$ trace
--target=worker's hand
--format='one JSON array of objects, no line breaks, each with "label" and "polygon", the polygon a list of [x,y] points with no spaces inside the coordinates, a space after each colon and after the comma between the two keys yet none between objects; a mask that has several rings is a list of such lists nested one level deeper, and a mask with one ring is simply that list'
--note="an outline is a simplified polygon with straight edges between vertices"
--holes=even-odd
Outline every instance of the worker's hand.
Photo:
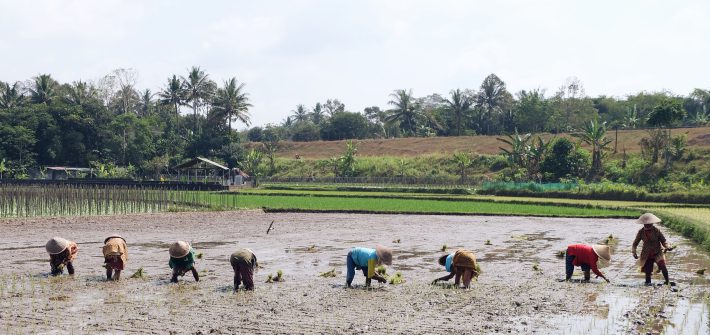
[{"label": "worker's hand", "polygon": [[439,280],[438,278],[436,279],[434,279],[431,283],[431,285],[435,285]]},{"label": "worker's hand", "polygon": [[668,252],[674,250],[675,248],[675,246],[671,246],[673,247],[669,247],[664,250],[664,252]]},{"label": "worker's hand", "polygon": [[380,283],[386,283],[386,279],[382,278],[383,277],[379,277],[375,279]]},{"label": "worker's hand", "polygon": [[638,259],[638,255],[635,253],[633,253],[633,257],[636,259]]},{"label": "worker's hand", "polygon": [[604,280],[608,283],[610,283],[610,280],[605,277]]}]

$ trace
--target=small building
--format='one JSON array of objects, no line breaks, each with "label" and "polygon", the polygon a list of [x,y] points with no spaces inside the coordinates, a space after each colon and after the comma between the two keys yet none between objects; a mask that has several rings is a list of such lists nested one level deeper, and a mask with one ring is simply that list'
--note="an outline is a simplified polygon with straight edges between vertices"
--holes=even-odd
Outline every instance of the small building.
[{"label": "small building", "polygon": [[229,186],[231,181],[230,174],[230,169],[218,163],[203,157],[197,157],[173,167],[172,169],[177,171],[177,175],[178,181],[183,182],[208,183],[218,183],[225,186]]}]

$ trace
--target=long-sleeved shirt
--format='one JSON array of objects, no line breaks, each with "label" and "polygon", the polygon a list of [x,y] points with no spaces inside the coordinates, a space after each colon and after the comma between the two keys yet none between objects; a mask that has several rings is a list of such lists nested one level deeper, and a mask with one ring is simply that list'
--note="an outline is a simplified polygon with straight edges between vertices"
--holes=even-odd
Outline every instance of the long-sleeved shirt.
[{"label": "long-sleeved shirt", "polygon": [[640,263],[644,264],[649,257],[653,257],[657,260],[666,260],[662,251],[662,247],[669,248],[665,237],[663,234],[657,227],[653,226],[649,229],[643,228],[639,230],[632,245],[632,250],[634,254],[636,254],[638,245],[643,240],[643,245],[640,257]]},{"label": "long-sleeved shirt", "polygon": [[176,268],[185,269],[191,269],[194,265],[194,257],[195,259],[194,250],[190,249],[189,253],[185,256],[181,258],[176,258],[170,257],[169,264],[170,269]]},{"label": "long-sleeved shirt", "polygon": [[375,249],[367,248],[362,248],[358,247],[351,250],[351,256],[357,268],[368,268],[368,273],[367,278],[372,278],[375,273],[375,269],[377,262],[378,258]]},{"label": "long-sleeved shirt", "polygon": [[589,266],[594,273],[598,276],[604,276],[599,270],[597,264],[599,257],[594,251],[592,247],[588,245],[582,244],[574,244],[568,246],[567,251],[567,255],[571,256],[575,256],[573,261],[573,265],[578,266],[585,265]]}]

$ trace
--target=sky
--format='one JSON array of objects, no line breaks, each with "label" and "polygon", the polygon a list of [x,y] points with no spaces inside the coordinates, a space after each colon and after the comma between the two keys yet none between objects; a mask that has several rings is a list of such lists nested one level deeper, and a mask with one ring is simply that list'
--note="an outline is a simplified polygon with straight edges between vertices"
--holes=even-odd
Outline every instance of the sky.
[{"label": "sky", "polygon": [[171,74],[186,75],[190,67],[198,66],[219,84],[232,77],[245,84],[250,97],[252,126],[281,122],[299,103],[309,107],[332,98],[340,99],[349,111],[358,112],[371,105],[386,109],[390,94],[397,89],[411,89],[416,97],[437,93],[445,95],[454,88],[477,89],[487,75],[494,73],[506,82],[510,92],[542,88],[551,96],[570,76],[580,79],[588,95],[624,96],[638,92],[667,90],[685,96],[695,88],[710,88],[710,2],[706,0],[550,1],[450,1],[384,0],[158,1],[0,0],[0,80],[7,82],[23,81],[47,72],[60,82],[95,81],[118,68],[131,68],[138,72],[138,89],[161,90]]}]

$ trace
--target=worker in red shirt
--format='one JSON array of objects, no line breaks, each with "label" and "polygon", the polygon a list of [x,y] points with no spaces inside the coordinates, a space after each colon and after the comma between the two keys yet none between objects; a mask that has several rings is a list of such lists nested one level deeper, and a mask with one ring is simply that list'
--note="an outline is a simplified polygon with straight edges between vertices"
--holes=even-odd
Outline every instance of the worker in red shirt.
[{"label": "worker in red shirt", "polygon": [[570,280],[572,276],[575,266],[580,266],[584,273],[584,282],[590,282],[590,269],[599,277],[603,278],[607,283],[610,282],[598,269],[597,264],[600,258],[609,263],[611,259],[609,246],[603,245],[593,245],[591,246],[583,244],[572,244],[567,247],[566,256],[566,280]]}]

